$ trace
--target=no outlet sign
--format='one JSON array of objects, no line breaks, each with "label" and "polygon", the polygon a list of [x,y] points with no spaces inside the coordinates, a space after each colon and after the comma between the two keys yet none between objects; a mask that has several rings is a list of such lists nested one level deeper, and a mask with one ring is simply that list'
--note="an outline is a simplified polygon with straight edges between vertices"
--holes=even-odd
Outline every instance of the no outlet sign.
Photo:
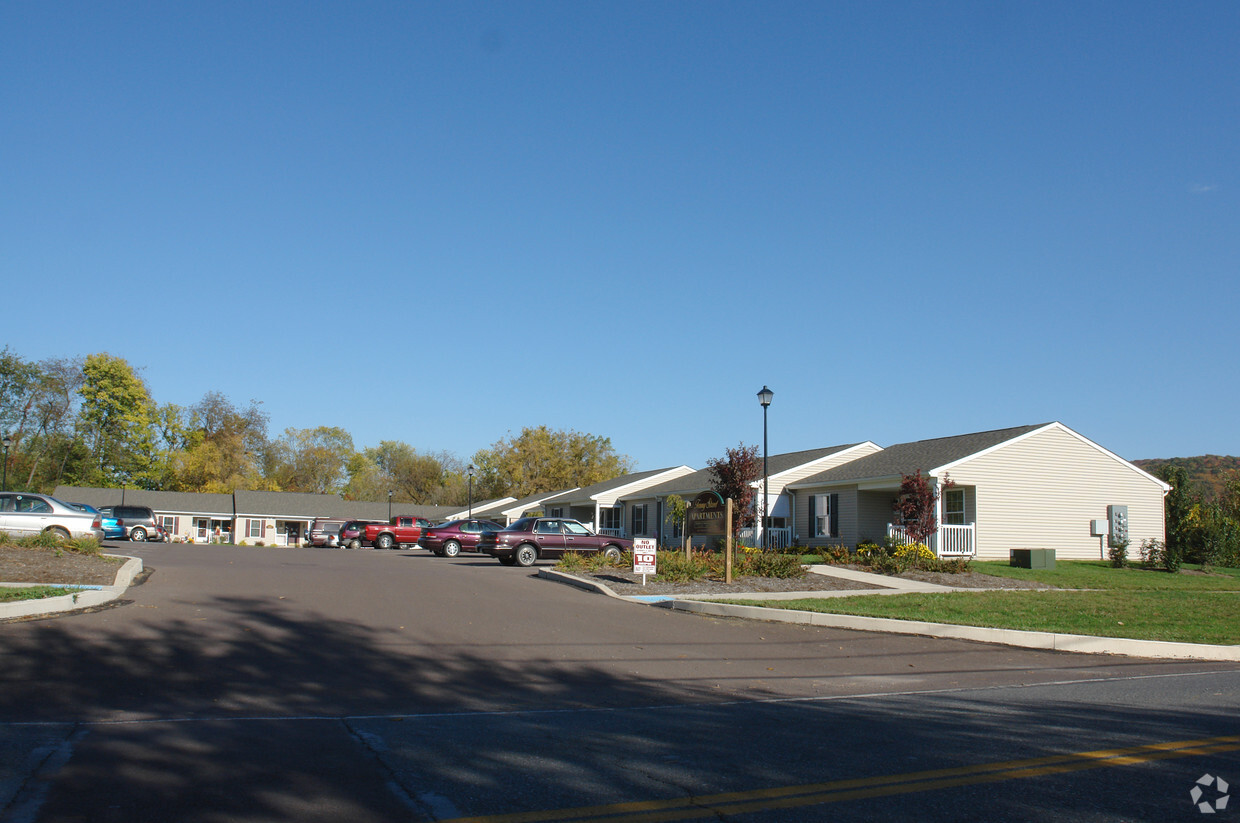
[{"label": "no outlet sign", "polygon": [[657,542],[654,538],[635,538],[633,542],[633,574],[656,574]]}]

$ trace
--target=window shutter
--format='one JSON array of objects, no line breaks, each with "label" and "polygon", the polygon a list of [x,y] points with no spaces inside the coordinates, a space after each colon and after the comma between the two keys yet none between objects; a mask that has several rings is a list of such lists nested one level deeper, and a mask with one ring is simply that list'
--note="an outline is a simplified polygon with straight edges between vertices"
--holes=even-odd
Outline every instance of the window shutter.
[{"label": "window shutter", "polygon": [[838,510],[839,506],[838,497],[838,493],[830,494],[830,536],[837,538],[840,536],[839,531],[839,514]]},{"label": "window shutter", "polygon": [[261,536],[266,539],[267,533],[267,522],[265,519],[261,521]]},{"label": "window shutter", "polygon": [[808,497],[808,532],[811,537],[815,537],[819,536],[817,532],[816,515],[816,505],[817,495],[811,494]]}]

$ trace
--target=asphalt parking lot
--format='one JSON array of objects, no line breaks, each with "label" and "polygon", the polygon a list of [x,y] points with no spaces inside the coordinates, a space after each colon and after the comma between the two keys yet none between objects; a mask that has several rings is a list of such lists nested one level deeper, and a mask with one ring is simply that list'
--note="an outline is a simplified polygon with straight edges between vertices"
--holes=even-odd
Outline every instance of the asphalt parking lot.
[{"label": "asphalt parking lot", "polygon": [[[0,788],[6,820],[442,820],[521,813],[529,819],[566,819],[565,807],[582,819],[655,819],[614,804],[654,803],[661,819],[691,819],[704,809],[732,820],[891,819],[916,811],[916,819],[1028,819],[1149,819],[1186,810],[1189,786],[1205,771],[1240,775],[1235,749],[1224,738],[1240,734],[1240,680],[1236,665],[1073,655],[946,640],[680,614],[591,594],[474,555],[448,560],[417,551],[383,552],[152,545],[135,547],[153,573],[113,609],[0,626],[7,663],[0,677]],[[1059,771],[1027,776],[997,764],[1059,756]],[[1086,754],[1109,748],[1133,750],[1105,768]],[[950,772],[954,789],[915,776],[931,770]],[[870,781],[869,795],[853,798],[839,781]],[[995,793],[993,782],[1020,788]]]}]

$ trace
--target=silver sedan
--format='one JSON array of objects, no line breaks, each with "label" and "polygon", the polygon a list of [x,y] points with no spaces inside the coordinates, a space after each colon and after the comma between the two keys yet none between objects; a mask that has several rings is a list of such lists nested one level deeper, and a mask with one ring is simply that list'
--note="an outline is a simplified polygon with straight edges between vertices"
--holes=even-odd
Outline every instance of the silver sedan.
[{"label": "silver sedan", "polygon": [[82,512],[51,496],[26,492],[0,492],[0,531],[16,536],[32,535],[47,532],[55,533],[64,538],[104,538],[99,515]]}]

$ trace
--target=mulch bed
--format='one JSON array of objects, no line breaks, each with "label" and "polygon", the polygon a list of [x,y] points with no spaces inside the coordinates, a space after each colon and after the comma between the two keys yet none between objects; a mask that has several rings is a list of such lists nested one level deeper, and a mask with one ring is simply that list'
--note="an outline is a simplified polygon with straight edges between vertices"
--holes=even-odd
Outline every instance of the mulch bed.
[{"label": "mulch bed", "polygon": [[113,585],[124,561],[119,559],[85,554],[59,549],[0,546],[0,582],[13,583],[103,585]]},{"label": "mulch bed", "polygon": [[[604,571],[579,575],[598,581],[619,595],[630,596],[647,594],[656,595],[729,594],[727,593],[871,590],[882,586],[810,572],[799,578],[740,577],[727,585],[720,580],[706,579],[677,583],[659,582],[648,576],[646,586],[641,585],[641,576],[621,569],[609,569]],[[912,571],[904,573],[898,577],[953,587],[984,589],[1014,588],[1045,589],[1050,587],[1031,581],[1003,578],[971,572],[957,574]],[[871,570],[861,566],[849,565],[843,567],[866,572]]]}]

